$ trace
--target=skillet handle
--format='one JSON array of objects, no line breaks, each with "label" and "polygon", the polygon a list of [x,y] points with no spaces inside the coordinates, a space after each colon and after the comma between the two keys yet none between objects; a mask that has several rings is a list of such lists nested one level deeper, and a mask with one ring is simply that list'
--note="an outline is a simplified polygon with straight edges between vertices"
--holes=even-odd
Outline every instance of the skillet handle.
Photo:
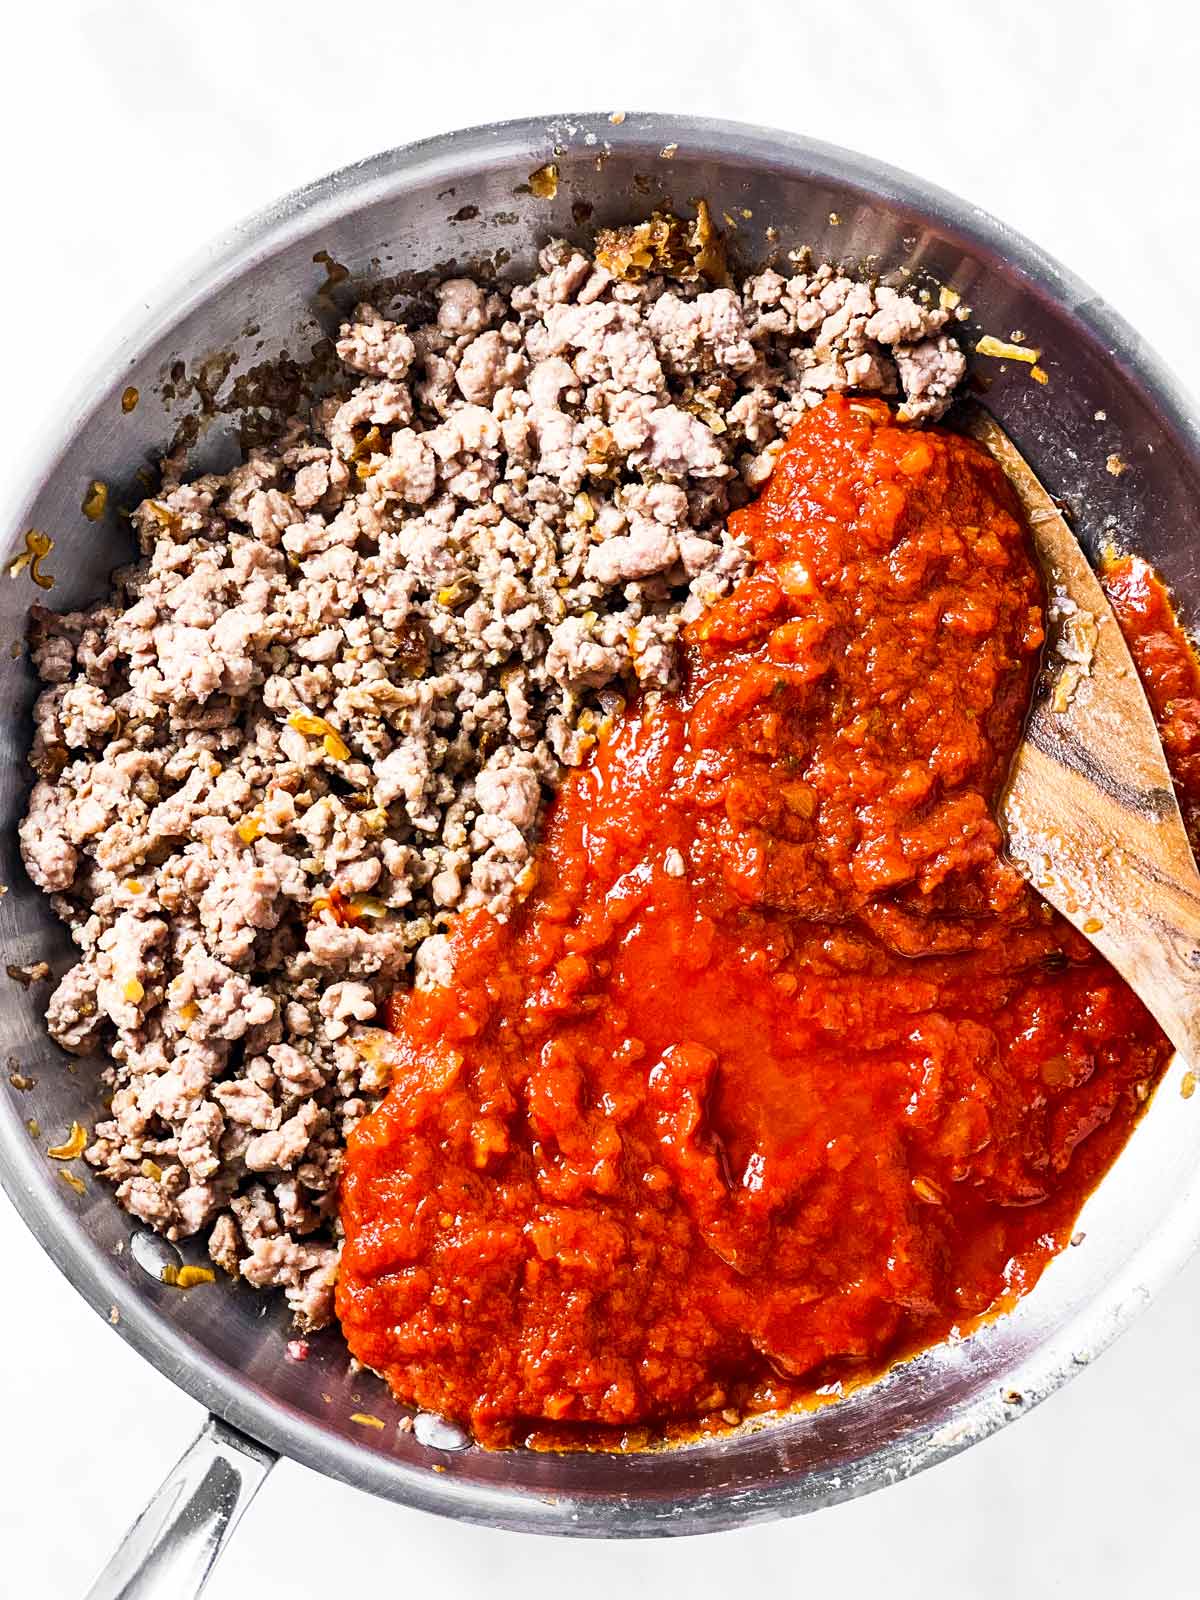
[{"label": "skillet handle", "polygon": [[87,1600],[192,1600],[199,1595],[229,1537],[277,1458],[275,1453],[211,1415],[200,1434],[167,1476],[88,1593]]}]

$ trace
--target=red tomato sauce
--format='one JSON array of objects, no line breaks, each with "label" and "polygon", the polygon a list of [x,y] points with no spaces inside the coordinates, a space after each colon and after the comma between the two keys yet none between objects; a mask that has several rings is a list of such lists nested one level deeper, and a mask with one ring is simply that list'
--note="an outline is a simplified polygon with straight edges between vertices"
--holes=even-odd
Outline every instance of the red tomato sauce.
[{"label": "red tomato sauce", "polygon": [[1157,722],[1193,849],[1200,847],[1200,661],[1174,613],[1169,594],[1149,564],[1136,555],[1110,558],[1101,568],[1101,581],[1130,649]]},{"label": "red tomato sauce", "polygon": [[886,405],[833,398],[798,423],[760,500],[730,519],[753,551],[748,575],[685,634],[685,683],[677,698],[633,705],[561,789],[547,819],[534,890],[508,922],[466,915],[454,930],[452,982],[396,997],[394,1086],[351,1137],[340,1202],[346,1235],[337,1306],[350,1349],[404,1400],[468,1422],[485,1445],[632,1445],[836,1393],[1008,1303],[1029,1288],[1070,1235],[1081,1204],[1124,1142],[1170,1051],[1125,983],[1006,864],[992,806],[1018,739],[1043,636],[1041,582],[1011,491],[994,461],[969,439],[896,426]]}]

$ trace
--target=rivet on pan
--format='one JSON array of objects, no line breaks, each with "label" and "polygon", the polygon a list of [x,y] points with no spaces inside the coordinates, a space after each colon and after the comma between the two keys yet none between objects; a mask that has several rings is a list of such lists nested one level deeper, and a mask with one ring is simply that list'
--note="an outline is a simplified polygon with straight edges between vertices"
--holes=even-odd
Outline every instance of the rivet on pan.
[{"label": "rivet on pan", "polygon": [[133,1234],[130,1241],[130,1255],[140,1268],[156,1281],[163,1282],[166,1267],[178,1269],[182,1264],[182,1257],[174,1245],[157,1234],[146,1231]]},{"label": "rivet on pan", "polygon": [[471,1442],[468,1434],[457,1425],[435,1414],[421,1412],[417,1414],[413,1423],[413,1432],[418,1441],[427,1447],[453,1451],[466,1448]]}]

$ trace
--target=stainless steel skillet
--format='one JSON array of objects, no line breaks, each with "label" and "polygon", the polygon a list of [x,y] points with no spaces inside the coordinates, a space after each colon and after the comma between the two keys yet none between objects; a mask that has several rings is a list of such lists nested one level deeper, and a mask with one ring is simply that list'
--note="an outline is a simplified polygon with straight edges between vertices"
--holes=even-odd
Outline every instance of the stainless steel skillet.
[{"label": "stainless steel skillet", "polygon": [[[322,253],[364,278],[486,256],[523,267],[548,233],[574,233],[704,195],[747,264],[808,242],[819,254],[929,275],[959,291],[980,328],[1003,338],[1017,328],[1040,350],[1048,384],[1032,382],[1026,364],[976,358],[989,407],[1072,513],[1090,548],[1114,533],[1152,558],[1173,585],[1186,619],[1200,618],[1200,433],[1187,397],[1130,328],[1038,249],[975,208],[869,159],[782,133],[695,119],[631,114],[618,124],[602,113],[529,120],[449,134],[373,158],[288,197],[219,241],[80,389],[73,409],[4,510],[4,539],[15,554],[30,526],[53,534],[51,603],[65,608],[96,596],[127,551],[115,522],[88,523],[79,506],[91,478],[109,481],[116,501],[135,497],[134,473],[178,423],[162,391],[172,366],[235,350],[241,371],[286,349],[301,357],[327,332],[332,313]],[[965,1341],[934,1350],[836,1406],[667,1453],[622,1457],[486,1453],[465,1447],[428,1419],[408,1433],[373,1378],[351,1375],[335,1330],[314,1341],[308,1362],[288,1362],[283,1309],[246,1290],[213,1285],[181,1294],[145,1270],[134,1224],[94,1180],[77,1195],[44,1152],[74,1119],[94,1121],[94,1068],[71,1070],[43,1032],[39,991],[10,986],[0,1000],[0,1178],[44,1248],[113,1328],[214,1415],[95,1592],[97,1596],[193,1593],[277,1452],[409,1505],[494,1526],[597,1537],[695,1533],[814,1509],[906,1477],[978,1440],[1037,1403],[1101,1350],[1200,1241],[1200,1097],[1183,1102],[1174,1068],[1126,1152],[1087,1210],[1085,1246],[1066,1253],[1014,1314]],[[18,864],[14,834],[28,785],[22,762],[35,686],[25,662],[0,649],[3,761],[0,771],[0,949],[5,963],[68,962],[67,942]],[[34,590],[25,574],[0,586],[3,642],[19,639]],[[229,460],[230,434],[220,419],[202,434],[196,454],[202,465]],[[559,171],[555,198],[534,195],[528,176],[552,161]],[[354,1424],[355,1412],[390,1419],[383,1431]],[[119,400],[127,385],[140,390],[139,406],[126,415]],[[1129,467],[1117,478],[1105,466],[1115,452]],[[46,1134],[35,1143],[25,1127],[32,1117]]]}]

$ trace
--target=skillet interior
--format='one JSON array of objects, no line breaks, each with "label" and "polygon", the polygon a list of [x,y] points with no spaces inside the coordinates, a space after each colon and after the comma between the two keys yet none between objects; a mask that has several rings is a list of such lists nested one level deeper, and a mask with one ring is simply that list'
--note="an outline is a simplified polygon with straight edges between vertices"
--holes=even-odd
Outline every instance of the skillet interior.
[{"label": "skillet interior", "polygon": [[[80,394],[77,408],[4,516],[5,549],[15,555],[29,526],[53,534],[51,605],[65,609],[96,597],[130,548],[114,516],[93,526],[79,511],[90,478],[106,479],[116,505],[141,497],[133,474],[170,436],[189,407],[163,397],[172,365],[235,352],[234,375],[285,350],[304,359],[354,297],[354,280],[498,258],[501,271],[525,270],[543,239],[706,197],[744,267],[809,243],[819,257],[928,275],[957,289],[982,329],[1004,337],[1017,328],[1042,352],[1049,385],[1031,383],[1026,366],[976,359],[989,406],[1070,511],[1090,552],[1108,537],[1146,553],[1173,586],[1185,621],[1200,617],[1200,552],[1194,508],[1200,498],[1200,436],[1176,387],[1130,329],[1036,249],[974,209],[875,163],[787,135],[720,123],[630,114],[618,127],[604,115],[532,120],[454,134],[383,155],[292,195],[221,242]],[[1195,1154],[1200,1099],[1184,1104],[1175,1064],[1130,1145],[1085,1212],[1086,1244],[1062,1256],[1014,1314],[959,1344],[933,1350],[835,1407],[650,1457],[555,1456],[438,1449],[410,1433],[368,1431],[348,1421],[352,1411],[397,1415],[376,1379],[350,1376],[336,1329],[314,1339],[308,1363],[287,1363],[283,1302],[223,1284],[183,1294],[154,1282],[128,1248],[136,1226],[95,1179],[76,1196],[43,1152],[77,1118],[91,1126],[97,1102],[96,1063],[72,1063],[48,1041],[41,1016],[47,990],[0,990],[0,1178],[53,1257],[102,1316],[118,1307],[117,1331],[197,1399],[256,1437],[320,1470],[407,1503],[503,1527],[604,1536],[695,1532],[814,1508],[901,1478],[983,1436],[1037,1402],[1106,1345],[1200,1240],[1200,1175]],[[4,763],[0,769],[0,946],[5,964],[49,960],[58,975],[71,961],[69,941],[21,870],[14,841],[30,778],[23,764],[35,686],[27,661],[0,649]],[[24,574],[0,587],[0,642],[20,640],[29,602],[43,598]],[[227,465],[233,449],[230,416],[218,416],[200,434],[194,465]],[[528,174],[554,159],[561,177],[552,201],[529,192]],[[327,294],[320,250],[350,269],[351,279]],[[132,383],[143,397],[131,415],[121,412],[120,393]],[[1114,478],[1104,463],[1116,451],[1130,469]],[[37,1080],[32,1090],[12,1087],[11,1070]],[[45,1133],[36,1143],[25,1128],[32,1117]]]}]

